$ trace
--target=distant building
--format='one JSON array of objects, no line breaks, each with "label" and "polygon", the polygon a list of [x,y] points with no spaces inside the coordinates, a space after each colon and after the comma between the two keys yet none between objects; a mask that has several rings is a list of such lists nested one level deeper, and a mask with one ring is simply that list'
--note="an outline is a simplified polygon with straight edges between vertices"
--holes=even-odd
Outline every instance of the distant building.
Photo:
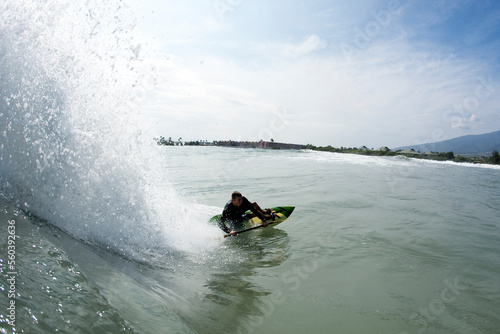
[{"label": "distant building", "polygon": [[271,142],[267,141],[259,141],[256,147],[260,148],[273,149],[303,149],[303,145],[284,143],[280,143],[272,141]]},{"label": "distant building", "polygon": [[416,151],[412,148],[407,148],[405,149],[396,153],[401,154],[405,154],[416,155],[420,155],[421,153]]},{"label": "distant building", "polygon": [[377,150],[378,151],[387,152],[392,151],[386,146],[384,147],[382,147]]},{"label": "distant building", "polygon": [[363,146],[359,148],[359,150],[364,151],[368,151],[369,149],[365,146]]}]

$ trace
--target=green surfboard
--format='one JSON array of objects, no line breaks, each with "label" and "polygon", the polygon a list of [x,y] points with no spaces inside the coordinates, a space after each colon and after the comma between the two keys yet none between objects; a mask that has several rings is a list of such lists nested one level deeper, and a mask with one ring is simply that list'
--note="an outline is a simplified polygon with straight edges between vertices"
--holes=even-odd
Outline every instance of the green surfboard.
[{"label": "green surfboard", "polygon": [[[288,219],[294,210],[296,206],[281,206],[277,207],[273,207],[271,208],[276,214],[274,221],[271,218],[266,221],[270,224],[267,226],[274,226],[279,224],[283,222]],[[236,229],[236,232],[240,233],[248,231],[262,227],[262,221],[259,217],[254,217],[247,220],[242,223],[238,229]],[[208,221],[213,224],[218,224],[221,216],[221,214],[217,214]],[[229,236],[229,234],[225,234],[224,237]],[[248,210],[247,213],[251,213]]]}]

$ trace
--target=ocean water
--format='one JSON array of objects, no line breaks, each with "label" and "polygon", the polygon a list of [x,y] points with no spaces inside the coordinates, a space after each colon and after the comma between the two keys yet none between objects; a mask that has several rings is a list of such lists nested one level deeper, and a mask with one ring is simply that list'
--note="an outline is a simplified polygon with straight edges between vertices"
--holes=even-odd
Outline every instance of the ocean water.
[{"label": "ocean water", "polygon": [[[139,43],[133,33],[135,22],[131,4],[117,1],[65,4],[54,2],[29,1],[0,3],[0,333],[473,333],[497,333],[500,326],[499,306],[500,294],[500,170],[499,166],[446,163],[395,157],[373,157],[312,151],[240,149],[209,147],[157,147],[154,134],[142,110],[144,104],[154,104],[155,74],[137,54]],[[206,223],[211,216],[219,213],[235,189],[262,206],[296,205],[292,218],[282,224],[224,239],[219,228]]]},{"label": "ocean water", "polygon": [[[500,324],[498,312],[500,262],[499,257],[499,169],[494,167],[431,162],[397,157],[372,157],[308,151],[287,151],[197,147],[163,147],[157,153],[165,156],[164,172],[186,206],[181,230],[172,241],[165,237],[165,245],[158,245],[158,238],[144,237],[142,248],[131,242],[100,244],[66,233],[50,222],[18,210],[12,201],[2,200],[1,221],[2,286],[1,311],[3,332],[12,332],[8,322],[8,222],[15,221],[16,245],[16,331],[30,333],[75,332],[86,333],[305,333],[496,333]],[[224,239],[218,229],[205,223],[212,215],[219,213],[235,188],[263,206],[297,205],[291,219],[275,228],[271,227]],[[106,241],[122,235],[118,232],[107,231]],[[145,219],[136,223],[142,226],[152,223]],[[101,212],[109,220],[113,213]]]}]

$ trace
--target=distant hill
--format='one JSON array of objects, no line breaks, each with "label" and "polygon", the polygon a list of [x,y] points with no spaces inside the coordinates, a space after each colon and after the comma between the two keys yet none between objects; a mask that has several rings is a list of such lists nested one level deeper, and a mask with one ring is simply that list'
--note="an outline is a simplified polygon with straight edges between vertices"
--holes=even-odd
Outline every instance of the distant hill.
[{"label": "distant hill", "polygon": [[482,155],[487,156],[491,155],[492,151],[496,150],[500,152],[500,131],[478,135],[467,135],[443,141],[416,145],[412,145],[399,147],[393,150],[398,150],[408,148],[412,148],[423,153],[428,151],[441,152],[448,152],[452,151],[456,154],[465,155],[481,156]]}]

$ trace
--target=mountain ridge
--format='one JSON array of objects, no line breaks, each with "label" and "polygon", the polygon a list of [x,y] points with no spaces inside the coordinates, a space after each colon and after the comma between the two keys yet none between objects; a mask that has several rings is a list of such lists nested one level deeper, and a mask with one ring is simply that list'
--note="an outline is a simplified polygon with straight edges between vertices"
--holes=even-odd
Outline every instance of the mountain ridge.
[{"label": "mountain ridge", "polygon": [[490,155],[495,150],[500,151],[500,131],[490,132],[490,133],[475,135],[467,135],[437,142],[432,142],[421,144],[401,146],[392,150],[400,150],[408,148],[412,148],[423,153],[428,151],[441,152],[454,152],[454,154],[469,155],[473,155],[477,156],[482,155]]}]

